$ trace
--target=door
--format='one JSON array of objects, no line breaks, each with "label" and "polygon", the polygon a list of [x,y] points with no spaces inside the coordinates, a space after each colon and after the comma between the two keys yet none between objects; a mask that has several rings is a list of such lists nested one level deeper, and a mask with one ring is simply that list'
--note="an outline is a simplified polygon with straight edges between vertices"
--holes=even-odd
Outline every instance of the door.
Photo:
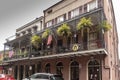
[{"label": "door", "polygon": [[94,61],[90,61],[88,65],[88,79],[91,80],[100,80],[100,65],[95,59]]}]

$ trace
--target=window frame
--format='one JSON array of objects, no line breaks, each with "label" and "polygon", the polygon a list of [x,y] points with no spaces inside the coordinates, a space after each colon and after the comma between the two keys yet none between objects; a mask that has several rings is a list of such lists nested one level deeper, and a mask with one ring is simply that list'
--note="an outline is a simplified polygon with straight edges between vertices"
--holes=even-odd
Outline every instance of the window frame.
[{"label": "window frame", "polygon": [[[98,0],[94,0],[90,1],[87,5],[87,12],[91,11],[97,8],[98,8]],[[92,5],[95,4],[95,6],[90,9],[91,4]]]},{"label": "window frame", "polygon": [[[66,14],[63,14],[61,15],[56,18],[55,19],[56,24],[63,22],[66,20]],[[63,18],[62,19],[62,20],[59,19]]]},{"label": "window frame", "polygon": [[51,19],[50,21],[46,22],[46,26],[47,28],[53,25],[53,23]]}]

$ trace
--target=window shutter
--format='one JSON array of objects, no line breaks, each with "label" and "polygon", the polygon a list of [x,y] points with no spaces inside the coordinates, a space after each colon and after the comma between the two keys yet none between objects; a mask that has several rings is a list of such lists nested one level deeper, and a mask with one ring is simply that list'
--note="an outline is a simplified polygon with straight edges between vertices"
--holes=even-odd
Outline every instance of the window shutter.
[{"label": "window shutter", "polygon": [[87,4],[85,4],[84,7],[84,12],[87,12]]},{"label": "window shutter", "polygon": [[64,22],[66,19],[66,14],[64,14]]},{"label": "window shutter", "polygon": [[82,9],[82,6],[80,6],[79,9],[79,13],[82,14],[83,13]]},{"label": "window shutter", "polygon": [[71,19],[71,12],[72,11],[68,12],[68,19]]},{"label": "window shutter", "polygon": [[45,25],[44,30],[47,26],[47,23],[45,23]]},{"label": "window shutter", "polygon": [[52,19],[52,25],[54,25],[54,19]]},{"label": "window shutter", "polygon": [[98,0],[98,8],[102,7],[102,1],[100,0]]},{"label": "window shutter", "polygon": [[57,18],[55,18],[55,24],[57,24]]}]

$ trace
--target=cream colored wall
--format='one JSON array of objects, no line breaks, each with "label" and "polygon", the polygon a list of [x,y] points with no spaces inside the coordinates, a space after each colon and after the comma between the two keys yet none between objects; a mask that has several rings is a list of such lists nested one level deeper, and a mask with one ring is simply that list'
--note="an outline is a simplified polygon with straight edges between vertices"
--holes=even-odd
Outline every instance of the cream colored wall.
[{"label": "cream colored wall", "polygon": [[[67,13],[72,10],[76,8],[89,2],[93,0],[65,0],[65,1],[58,5],[52,8],[53,12],[48,15],[46,10],[45,17],[45,23],[49,21],[50,20],[54,19],[59,16],[63,14]],[[68,15],[66,15],[66,16],[68,20]],[[50,9],[49,8],[49,10],[50,10]]]},{"label": "cream colored wall", "polygon": [[20,32],[26,31],[26,30],[31,28],[32,30],[32,27],[37,26],[38,26],[38,30],[40,30],[40,21],[35,22],[34,24],[32,24],[29,26],[17,32],[18,33],[22,33]]},{"label": "cream colored wall", "polygon": [[[33,34],[34,30],[33,27],[35,26],[39,27],[37,29],[37,31],[40,31],[44,29],[44,25],[43,27],[44,22],[43,21],[45,20],[41,19],[41,20],[39,20],[28,26],[26,24],[26,28],[25,28],[21,30],[16,32],[16,33],[20,34],[21,37],[23,34],[22,32],[25,31],[27,35],[28,31],[26,30],[30,29],[31,29],[31,30]],[[41,23],[42,20],[42,24]],[[28,22],[28,24],[29,24],[29,23]]]}]

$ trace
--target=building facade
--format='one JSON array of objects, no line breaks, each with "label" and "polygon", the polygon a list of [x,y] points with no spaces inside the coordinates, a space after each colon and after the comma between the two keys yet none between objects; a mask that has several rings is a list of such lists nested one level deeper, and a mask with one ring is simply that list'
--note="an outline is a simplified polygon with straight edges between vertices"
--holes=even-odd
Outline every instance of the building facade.
[{"label": "building facade", "polygon": [[[42,12],[44,12],[44,17],[36,19],[35,21],[31,22],[24,26],[16,30],[16,38],[13,40],[6,42],[4,46],[8,46],[11,51],[12,49],[14,53],[15,54],[10,57],[6,59],[5,57],[4,61],[5,63],[9,63],[11,68],[12,68],[12,72],[16,78],[17,79],[21,80],[26,77],[34,73],[39,72],[55,73],[59,74],[63,76],[64,80],[118,80],[118,62],[118,39],[116,26],[113,8],[111,0],[61,0],[61,1],[55,4]],[[41,36],[39,37],[43,37],[44,31],[48,34],[44,37],[39,45],[39,48],[35,49],[35,47],[31,44],[30,39],[31,36],[35,34]],[[67,31],[65,31],[61,32],[61,35],[58,35],[59,30],[58,30],[62,25],[66,25],[68,26]],[[89,25],[85,26],[87,22],[84,21],[87,19],[91,20],[91,25],[89,29]],[[81,26],[82,24],[82,29],[78,30],[77,27],[80,23]],[[29,30],[32,26],[33,28],[32,32]],[[36,28],[37,23],[40,27],[36,29]],[[106,28],[105,26],[111,26],[110,28]],[[68,35],[68,30],[70,30],[70,35]],[[82,20],[83,18],[83,22],[81,22]],[[83,28],[84,25],[85,28]],[[39,29],[39,31],[36,30]],[[5,48],[6,51],[6,47]]]}]

